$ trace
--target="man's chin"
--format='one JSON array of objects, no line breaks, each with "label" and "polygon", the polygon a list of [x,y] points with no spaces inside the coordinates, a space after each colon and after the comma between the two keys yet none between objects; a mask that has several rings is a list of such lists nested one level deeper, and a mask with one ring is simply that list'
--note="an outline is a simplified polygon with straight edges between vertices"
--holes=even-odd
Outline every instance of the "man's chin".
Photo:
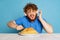
[{"label": "man's chin", "polygon": [[36,19],[30,19],[30,21],[34,21]]}]

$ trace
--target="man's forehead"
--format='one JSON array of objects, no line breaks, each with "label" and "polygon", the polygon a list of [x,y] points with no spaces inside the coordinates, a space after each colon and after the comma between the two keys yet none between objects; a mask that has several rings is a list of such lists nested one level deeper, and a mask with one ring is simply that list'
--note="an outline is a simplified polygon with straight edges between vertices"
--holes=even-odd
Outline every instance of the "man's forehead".
[{"label": "man's forehead", "polygon": [[27,9],[27,12],[36,11],[38,10],[29,9],[28,11]]}]

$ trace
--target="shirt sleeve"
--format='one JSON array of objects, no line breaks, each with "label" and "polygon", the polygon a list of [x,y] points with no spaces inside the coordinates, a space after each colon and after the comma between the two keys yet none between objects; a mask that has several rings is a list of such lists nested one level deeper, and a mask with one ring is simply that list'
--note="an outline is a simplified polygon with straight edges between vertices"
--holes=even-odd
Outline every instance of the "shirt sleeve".
[{"label": "shirt sleeve", "polygon": [[22,18],[19,18],[15,20],[15,23],[18,25],[22,25]]}]

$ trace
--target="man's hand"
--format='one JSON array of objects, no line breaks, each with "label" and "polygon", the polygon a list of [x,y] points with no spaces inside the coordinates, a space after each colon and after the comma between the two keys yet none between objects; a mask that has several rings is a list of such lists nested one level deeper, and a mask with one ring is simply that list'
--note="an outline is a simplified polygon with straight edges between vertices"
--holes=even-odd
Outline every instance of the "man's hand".
[{"label": "man's hand", "polygon": [[21,30],[25,28],[21,25],[20,25],[16,27],[17,30]]},{"label": "man's hand", "polygon": [[39,15],[39,19],[43,18],[42,17],[42,10],[40,10],[38,11]]}]

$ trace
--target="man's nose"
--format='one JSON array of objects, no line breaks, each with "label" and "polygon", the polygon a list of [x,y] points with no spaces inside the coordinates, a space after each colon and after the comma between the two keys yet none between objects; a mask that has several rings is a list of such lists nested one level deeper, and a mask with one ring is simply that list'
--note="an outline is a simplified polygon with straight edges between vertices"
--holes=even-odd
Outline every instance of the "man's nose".
[{"label": "man's nose", "polygon": [[32,12],[30,15],[34,15]]},{"label": "man's nose", "polygon": [[31,14],[34,14],[32,11]]}]

